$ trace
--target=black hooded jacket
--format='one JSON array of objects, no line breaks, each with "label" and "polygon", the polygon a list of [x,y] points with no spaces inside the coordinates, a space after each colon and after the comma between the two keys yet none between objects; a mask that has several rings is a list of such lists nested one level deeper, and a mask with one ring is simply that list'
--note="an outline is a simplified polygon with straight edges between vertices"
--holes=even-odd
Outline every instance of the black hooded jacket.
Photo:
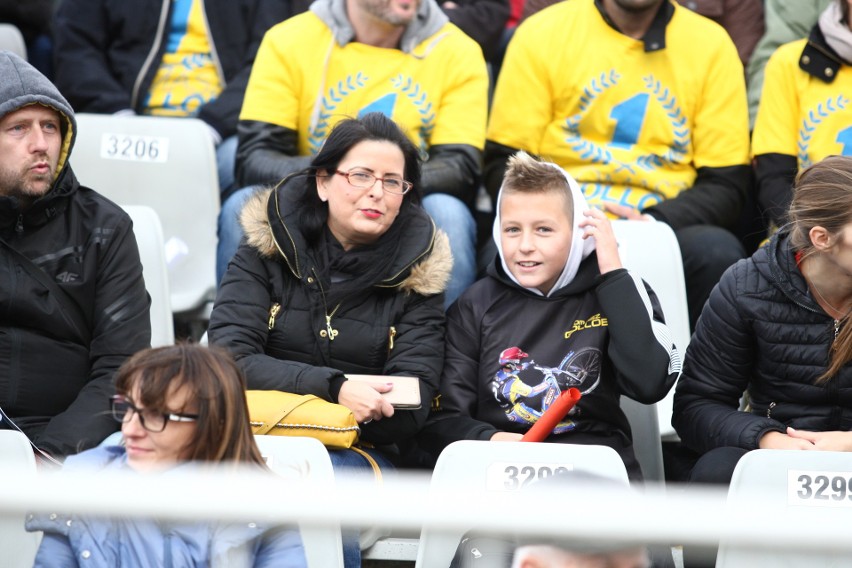
[{"label": "black hooded jacket", "polygon": [[301,213],[294,203],[301,191],[295,177],[276,190],[255,193],[243,210],[241,220],[246,236],[223,279],[210,320],[209,335],[211,343],[230,349],[245,373],[249,389],[274,390],[313,395],[335,403],[346,373],[414,376],[420,379],[422,409],[398,411],[393,416],[362,426],[361,440],[381,445],[395,444],[411,437],[424,425],[428,412],[428,405],[437,387],[444,356],[443,293],[453,263],[447,238],[418,206],[403,220],[401,212],[395,223],[405,222],[397,255],[386,259],[386,269],[380,282],[340,301],[338,307],[326,305],[325,292],[331,284],[323,279],[325,261],[321,253],[307,245],[301,224]]},{"label": "black hooded jacket", "polygon": [[[114,373],[129,355],[150,345],[149,301],[142,276],[142,268],[130,218],[117,205],[78,183],[67,161],[75,138],[76,124],[72,109],[53,85],[30,65],[8,52],[0,52],[0,119],[28,104],[41,104],[61,113],[63,138],[55,182],[48,192],[23,210],[17,198],[0,195],[0,323],[0,406],[43,450],[60,457],[94,446],[118,427],[108,413]],[[34,274],[39,269],[64,295],[40,281]]]},{"label": "black hooded jacket", "polygon": [[[762,436],[771,431],[785,432],[787,426],[810,431],[847,431],[852,429],[852,365],[845,365],[837,375],[819,386],[814,382],[827,369],[837,322],[825,312],[809,294],[807,284],[797,265],[787,232],[782,230],[749,259],[741,260],[726,272],[705,306],[687,351],[683,373],[677,386],[674,402],[673,425],[685,444],[699,453],[726,446],[756,449]],[[750,396],[750,412],[739,411],[739,402],[746,388]]]},{"label": "black hooded jacket", "polygon": [[[461,439],[488,440],[499,431],[527,433],[550,396],[574,386],[585,395],[546,442],[608,445],[620,453],[632,479],[642,478],[633,450],[630,426],[618,403],[622,394],[646,404],[657,402],[667,394],[680,372],[680,359],[669,334],[656,295],[643,281],[623,268],[601,275],[595,253],[583,260],[573,281],[549,296],[537,295],[509,280],[498,259],[489,267],[487,277],[473,284],[448,311],[445,363],[438,397],[426,427],[417,440],[436,457],[448,444]],[[548,384],[552,380],[552,388],[536,394]]]}]

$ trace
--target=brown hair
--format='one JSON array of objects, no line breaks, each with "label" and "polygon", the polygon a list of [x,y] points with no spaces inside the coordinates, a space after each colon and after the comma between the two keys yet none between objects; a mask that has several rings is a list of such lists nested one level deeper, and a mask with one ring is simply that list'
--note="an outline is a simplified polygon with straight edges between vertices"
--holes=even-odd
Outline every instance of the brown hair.
[{"label": "brown hair", "polygon": [[561,169],[554,164],[538,160],[525,152],[520,150],[509,158],[504,176],[503,189],[504,193],[556,193],[562,196],[565,202],[565,209],[569,220],[573,220],[573,198],[569,183]]},{"label": "brown hair", "polygon": [[[810,256],[818,253],[810,239],[810,230],[818,226],[822,227],[834,238],[839,237],[843,229],[852,219],[852,158],[843,156],[831,156],[801,171],[796,178],[793,197],[789,213],[791,242],[795,250],[802,253],[802,260]],[[848,315],[842,319],[844,323],[832,345],[830,364],[824,374],[817,378],[817,385],[826,382],[852,359],[852,325],[848,325]]]},{"label": "brown hair", "polygon": [[197,403],[197,429],[187,445],[189,460],[195,461],[252,463],[266,467],[251,430],[245,392],[245,378],[229,354],[219,349],[186,343],[180,343],[175,345],[143,350],[136,353],[123,364],[116,375],[116,389],[119,394],[126,395],[137,386],[140,399],[133,402],[146,408],[162,412],[179,412],[183,409],[167,409],[167,397],[178,389],[186,388],[190,394],[188,399]]}]

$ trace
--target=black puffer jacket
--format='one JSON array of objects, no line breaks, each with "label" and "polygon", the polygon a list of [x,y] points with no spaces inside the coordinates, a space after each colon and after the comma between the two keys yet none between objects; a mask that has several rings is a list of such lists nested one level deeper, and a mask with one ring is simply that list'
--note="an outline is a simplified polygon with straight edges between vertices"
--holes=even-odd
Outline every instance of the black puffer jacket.
[{"label": "black puffer jacket", "polygon": [[[693,449],[702,453],[725,445],[755,450],[762,435],[770,431],[785,432],[786,426],[813,431],[846,431],[852,429],[852,365],[847,365],[824,385],[816,385],[814,380],[828,368],[830,348],[835,336],[835,323],[810,296],[805,280],[798,268],[787,232],[780,232],[750,258],[740,261],[726,272],[708,300],[686,353],[685,364],[675,395],[673,425],[684,442]],[[751,412],[738,411],[739,399],[747,388],[751,399]]]},{"label": "black puffer jacket", "polygon": [[[424,212],[417,207],[401,235],[404,240],[399,256],[387,259],[386,279],[357,297],[343,300],[338,308],[325,306],[320,266],[323,257],[307,247],[300,229],[300,213],[294,206],[297,180],[277,189],[280,205],[271,191],[258,192],[248,203],[241,216],[247,239],[238,250],[221,285],[211,317],[209,332],[210,342],[230,349],[246,374],[249,388],[312,394],[334,402],[345,373],[401,375],[412,375],[420,378],[422,409],[396,412],[393,417],[363,425],[361,439],[377,444],[391,444],[410,438],[424,425],[428,412],[428,404],[437,389],[444,357],[444,333],[443,294],[452,261],[447,238]],[[329,340],[328,328],[333,329],[334,341]]]},{"label": "black puffer jacket", "polygon": [[[59,5],[54,23],[56,84],[79,112],[112,113],[127,109],[140,112],[168,43],[173,1],[169,0],[63,0]],[[203,7],[211,41],[211,49],[224,89],[219,97],[200,108],[198,117],[217,130],[223,138],[234,134],[252,63],[264,33],[268,28],[306,8],[306,0],[203,0]]]},{"label": "black puffer jacket", "polygon": [[[113,374],[129,355],[150,345],[149,301],[142,276],[142,268],[129,216],[116,205],[88,188],[80,186],[67,162],[75,137],[76,124],[70,107],[51,83],[21,59],[3,52],[0,56],[0,119],[28,104],[38,103],[59,111],[64,119],[63,142],[54,187],[24,210],[15,197],[0,197],[0,236],[6,244],[0,244],[0,406],[40,447],[57,456],[72,454],[95,445],[118,428],[108,413]],[[33,263],[71,299],[64,302],[36,278]],[[80,325],[76,326],[70,312],[79,312]]]}]

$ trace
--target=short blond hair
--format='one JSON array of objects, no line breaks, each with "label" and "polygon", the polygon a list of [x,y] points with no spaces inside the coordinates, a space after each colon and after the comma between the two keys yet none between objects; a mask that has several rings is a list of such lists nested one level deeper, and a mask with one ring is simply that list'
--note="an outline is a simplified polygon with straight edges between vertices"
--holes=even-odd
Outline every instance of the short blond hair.
[{"label": "short blond hair", "polygon": [[563,171],[555,164],[537,159],[522,150],[509,157],[504,177],[503,186],[503,192],[508,193],[534,194],[547,193],[556,193],[564,197],[566,212],[570,220],[573,216],[573,200],[569,183]]}]

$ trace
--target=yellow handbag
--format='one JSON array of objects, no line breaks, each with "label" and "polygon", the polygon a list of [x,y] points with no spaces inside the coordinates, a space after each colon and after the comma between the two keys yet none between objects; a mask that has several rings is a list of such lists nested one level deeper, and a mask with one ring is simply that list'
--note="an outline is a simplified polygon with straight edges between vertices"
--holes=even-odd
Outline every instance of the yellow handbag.
[{"label": "yellow handbag", "polygon": [[313,395],[303,395],[271,390],[248,390],[246,393],[252,430],[257,435],[294,436],[312,437],[321,441],[326,447],[334,449],[348,449],[358,442],[360,429],[351,410],[342,405],[328,402]]}]

